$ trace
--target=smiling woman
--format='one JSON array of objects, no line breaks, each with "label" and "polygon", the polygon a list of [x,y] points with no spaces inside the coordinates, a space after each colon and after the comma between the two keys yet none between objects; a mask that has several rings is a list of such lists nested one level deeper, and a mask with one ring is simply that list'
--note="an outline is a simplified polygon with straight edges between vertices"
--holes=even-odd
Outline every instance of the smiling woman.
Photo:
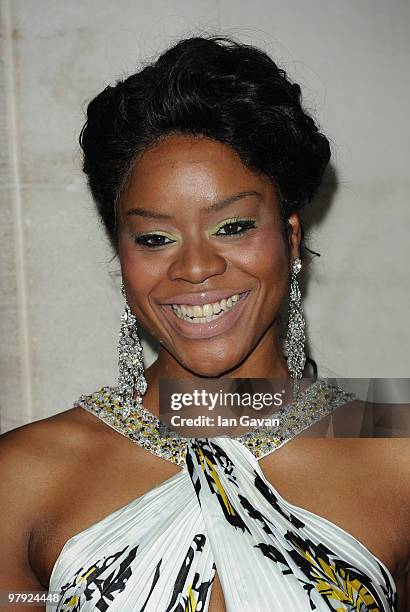
[{"label": "smiling woman", "polygon": [[[118,249],[125,289],[131,309],[143,326],[150,330],[166,350],[161,352],[159,360],[167,359],[166,370],[178,379],[187,367],[198,376],[221,376],[235,369],[239,378],[244,366],[248,376],[287,376],[286,362],[280,349],[272,319],[276,317],[288,287],[289,247],[297,258],[299,224],[296,214],[292,215],[292,234],[288,243],[283,228],[275,188],[265,177],[247,168],[233,148],[212,139],[173,134],[142,154],[135,164],[118,204]],[[239,338],[238,331],[245,317],[249,332]],[[141,204],[147,214],[127,214],[135,210],[135,203]],[[264,244],[269,245],[265,257],[261,250]],[[255,348],[263,337],[264,348]],[[198,339],[208,340],[205,347]],[[150,272],[141,276],[142,268]]]},{"label": "smiling woman", "polygon": [[[47,481],[46,502],[35,502],[35,521],[25,528],[28,559],[18,564],[19,584],[47,587],[59,595],[58,610],[232,611],[405,610],[405,589],[401,576],[409,555],[409,492],[404,490],[403,447],[384,441],[308,439],[316,433],[325,436],[333,413],[353,404],[354,396],[319,378],[276,412],[275,425],[234,437],[184,438],[167,429],[158,417],[160,379],[229,378],[301,379],[305,366],[305,327],[298,276],[304,260],[303,233],[299,212],[314,197],[330,157],[328,141],[302,107],[300,88],[263,51],[222,37],[194,37],[179,42],[138,73],[105,89],[88,106],[87,120],[80,137],[88,183],[111,244],[120,261],[125,302],[120,335],[118,384],[81,397],[70,410],[8,434],[2,449],[47,448],[38,479],[51,464],[54,471]],[[158,359],[145,371],[138,331],[139,324],[159,341]],[[279,335],[280,309],[289,296],[289,318],[284,348]],[[64,485],[75,477],[77,504],[68,506]],[[17,537],[5,533],[10,558],[15,553]],[[3,470],[3,482],[12,484],[15,464]],[[397,503],[384,504],[380,491]]]}]

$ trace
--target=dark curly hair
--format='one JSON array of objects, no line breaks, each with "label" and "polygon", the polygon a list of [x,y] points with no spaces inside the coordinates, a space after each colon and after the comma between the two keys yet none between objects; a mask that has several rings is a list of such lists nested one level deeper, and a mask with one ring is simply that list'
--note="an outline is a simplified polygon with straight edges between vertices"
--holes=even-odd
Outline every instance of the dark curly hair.
[{"label": "dark curly hair", "polygon": [[268,176],[274,183],[277,189],[285,230],[287,217],[310,201],[317,190],[330,157],[330,150],[327,138],[319,132],[315,122],[302,108],[300,86],[289,80],[286,73],[264,52],[250,45],[243,44],[226,37],[210,36],[183,39],[167,50],[154,62],[135,74],[106,88],[88,104],[87,119],[79,137],[84,156],[83,169],[87,176],[89,186],[112,247],[117,254],[116,205],[135,160],[145,149],[171,134],[202,135],[228,145],[237,152],[246,166]]}]

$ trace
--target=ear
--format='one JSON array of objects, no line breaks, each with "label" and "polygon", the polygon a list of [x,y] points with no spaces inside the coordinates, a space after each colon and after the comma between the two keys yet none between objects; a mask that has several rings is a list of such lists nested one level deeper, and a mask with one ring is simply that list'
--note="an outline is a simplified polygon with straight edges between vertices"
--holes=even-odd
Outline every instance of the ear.
[{"label": "ear", "polygon": [[290,254],[292,259],[300,257],[301,228],[300,218],[296,212],[294,212],[289,215],[288,220],[288,224],[290,225],[288,237],[289,237]]}]

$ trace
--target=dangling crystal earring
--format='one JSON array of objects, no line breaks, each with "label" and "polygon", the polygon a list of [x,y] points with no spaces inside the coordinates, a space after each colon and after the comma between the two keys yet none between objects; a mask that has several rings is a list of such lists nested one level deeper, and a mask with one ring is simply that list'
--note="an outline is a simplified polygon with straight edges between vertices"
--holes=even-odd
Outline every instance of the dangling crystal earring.
[{"label": "dangling crystal earring", "polygon": [[[126,297],[124,285],[122,283],[121,292],[125,299],[125,306],[121,319],[122,323],[119,335],[118,353],[119,357],[118,364],[119,368],[118,383],[117,387],[119,392],[123,397],[123,409],[122,414],[124,418],[128,417],[135,401],[137,407],[141,407],[142,403],[142,396],[146,393],[147,387],[147,382],[144,373],[144,366],[142,352],[142,348],[138,334],[137,325],[137,321],[128,304]],[[136,396],[135,400],[133,399],[134,391],[136,392]]]},{"label": "dangling crystal earring", "polygon": [[306,361],[306,356],[304,351],[305,335],[305,323],[301,301],[301,294],[297,278],[302,266],[300,258],[295,258],[292,263],[291,268],[290,298],[289,307],[289,315],[287,333],[285,344],[287,351],[287,364],[290,375],[294,380],[294,395],[298,395],[299,391],[299,384],[296,380],[301,379]]}]

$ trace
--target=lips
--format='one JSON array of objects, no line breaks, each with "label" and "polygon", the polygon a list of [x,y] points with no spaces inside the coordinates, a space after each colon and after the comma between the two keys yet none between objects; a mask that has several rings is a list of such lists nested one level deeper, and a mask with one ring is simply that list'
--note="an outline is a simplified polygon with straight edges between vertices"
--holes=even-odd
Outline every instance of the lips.
[{"label": "lips", "polygon": [[209,304],[220,301],[225,298],[226,299],[235,294],[241,295],[249,291],[249,289],[239,288],[241,289],[207,291],[185,294],[181,294],[169,297],[164,300],[158,301],[156,302],[161,305],[169,305],[173,304],[182,305],[191,305],[189,306]]},{"label": "lips", "polygon": [[[169,325],[176,331],[183,336],[192,339],[204,339],[213,337],[224,333],[230,330],[239,318],[246,305],[250,291],[239,293],[240,297],[233,307],[223,313],[216,319],[207,323],[194,323],[182,320],[175,314],[170,304],[164,304],[160,305],[160,310]],[[227,297],[232,294],[225,292],[220,299]],[[211,300],[216,301],[214,295]],[[184,296],[185,301],[188,296]],[[206,298],[209,299],[209,293]],[[202,303],[209,303],[205,301]],[[188,302],[181,302],[186,304]]]}]

